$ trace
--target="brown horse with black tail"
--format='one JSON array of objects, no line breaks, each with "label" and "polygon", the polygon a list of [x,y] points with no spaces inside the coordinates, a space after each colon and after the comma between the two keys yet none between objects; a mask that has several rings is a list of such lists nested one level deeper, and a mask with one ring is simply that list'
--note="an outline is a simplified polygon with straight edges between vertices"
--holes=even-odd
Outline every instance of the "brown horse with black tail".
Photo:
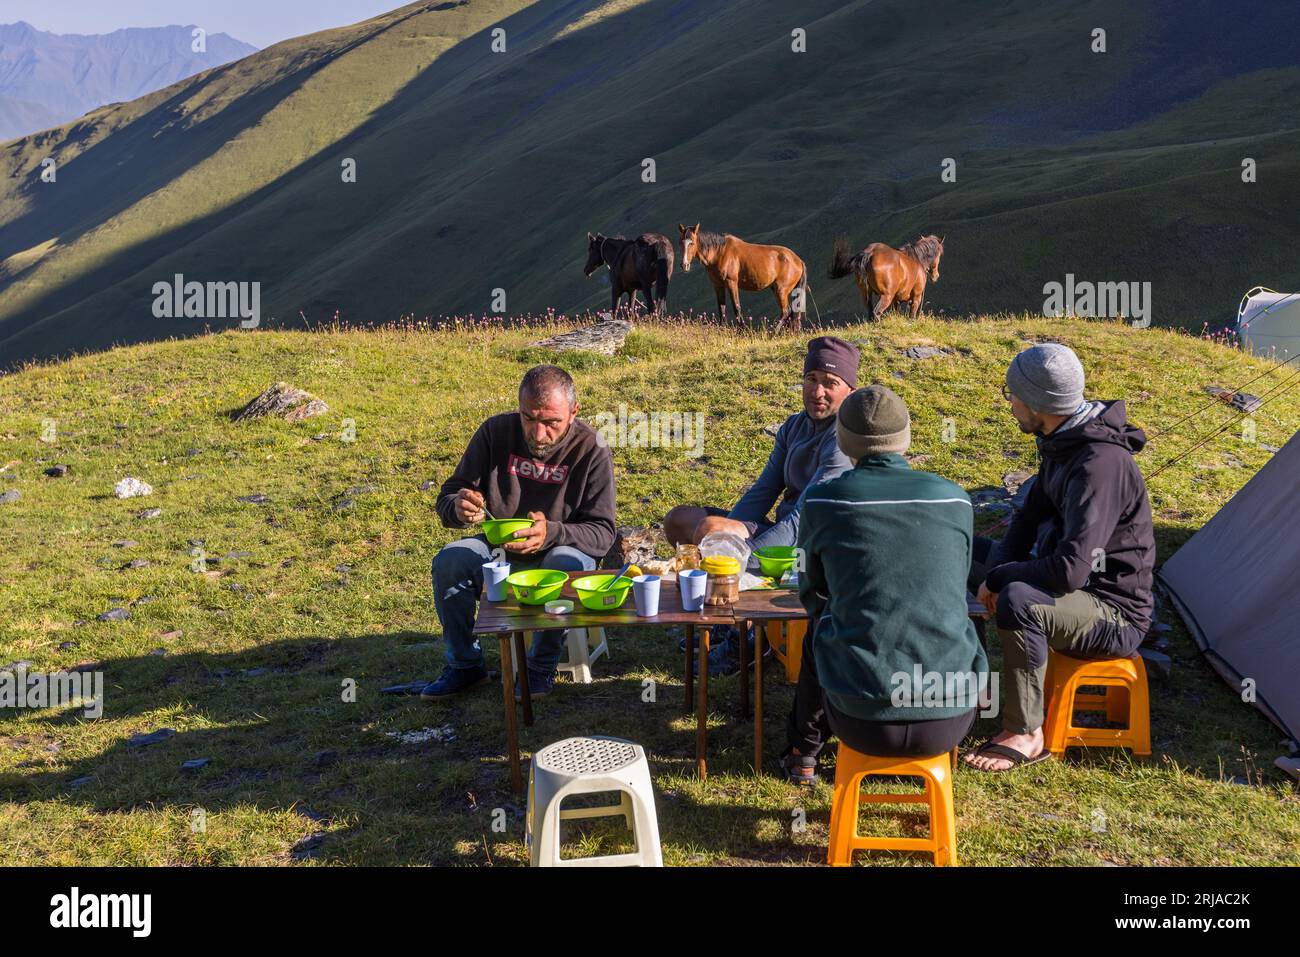
[{"label": "brown horse with black tail", "polygon": [[944,237],[927,235],[896,249],[882,243],[871,243],[856,255],[850,256],[847,238],[836,240],[828,275],[831,280],[854,274],[865,304],[875,320],[879,319],[896,302],[910,304],[910,316],[915,319],[920,311],[928,281],[938,281],[939,266],[944,250]]},{"label": "brown horse with black tail", "polygon": [[628,295],[628,308],[632,309],[636,303],[635,293],[640,290],[645,291],[649,311],[653,313],[662,311],[666,303],[668,286],[673,271],[674,255],[671,240],[659,234],[645,233],[633,240],[588,233],[588,258],[583,272],[588,278],[604,264],[609,269],[613,311],[617,312],[622,295]]},{"label": "brown horse with black tail", "polygon": [[[739,323],[742,315],[739,298],[739,290],[754,291],[772,288],[782,312],[776,328],[780,330],[787,318],[791,319],[794,332],[800,330],[808,296],[807,271],[803,260],[791,250],[783,246],[748,243],[733,235],[702,232],[698,223],[693,228],[680,224],[683,271],[689,272],[692,263],[697,257],[704,266],[715,291],[719,320],[725,323],[725,304],[729,295],[735,320]],[[791,304],[792,294],[797,288],[799,293]]]}]

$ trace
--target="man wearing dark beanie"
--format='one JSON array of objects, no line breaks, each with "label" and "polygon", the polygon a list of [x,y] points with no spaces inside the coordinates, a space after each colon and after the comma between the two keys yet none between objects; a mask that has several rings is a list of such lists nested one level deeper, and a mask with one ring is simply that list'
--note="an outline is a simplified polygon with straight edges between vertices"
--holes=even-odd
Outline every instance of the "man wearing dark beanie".
[{"label": "man wearing dark beanie", "polygon": [[806,785],[816,781],[818,756],[831,733],[858,752],[884,757],[926,757],[950,752],[968,733],[988,678],[985,654],[966,610],[966,579],[972,556],[973,508],[964,489],[934,474],[912,469],[904,456],[911,439],[910,417],[904,402],[885,386],[873,385],[848,395],[837,413],[836,441],[854,468],[834,479],[811,487],[805,495],[798,542],[806,565],[799,578],[799,593],[812,625],[805,641],[794,706],[789,721],[789,747],[781,762],[788,779]]},{"label": "man wearing dark beanie", "polygon": [[1075,353],[1063,344],[1043,343],[1019,353],[1008,368],[1003,393],[1022,432],[1035,436],[1042,465],[1002,541],[978,540],[971,584],[982,577],[978,597],[995,617],[1003,658],[1002,731],[964,759],[981,771],[1002,772],[1046,758],[1042,728],[1045,703],[1044,680],[1050,648],[1078,658],[1127,657],[1135,653],[1150,627],[1155,549],[1151,514],[1145,482],[1133,458],[1147,443],[1144,433],[1127,422],[1124,401],[1086,402],[1084,370]]},{"label": "man wearing dark beanie", "polygon": [[[796,544],[803,495],[810,485],[836,477],[851,468],[848,460],[836,445],[834,423],[841,402],[856,387],[860,355],[855,345],[834,336],[818,336],[809,342],[803,366],[802,388],[803,410],[789,417],[777,432],[774,447],[759,478],[731,509],[686,504],[673,508],[664,519],[665,535],[670,544],[698,543],[710,532],[730,532],[748,539],[752,548]],[[710,674],[729,674],[738,669],[738,639],[730,629],[717,629],[715,633],[726,631],[727,642],[718,642],[710,654]],[[768,517],[775,505],[775,517]]]}]

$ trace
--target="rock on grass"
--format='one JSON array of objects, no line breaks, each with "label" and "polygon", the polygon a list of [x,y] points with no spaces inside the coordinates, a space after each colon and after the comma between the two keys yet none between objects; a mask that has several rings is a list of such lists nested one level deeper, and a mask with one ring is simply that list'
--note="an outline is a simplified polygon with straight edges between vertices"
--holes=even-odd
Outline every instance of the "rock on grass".
[{"label": "rock on grass", "polygon": [[549,349],[556,351],[584,351],[613,356],[633,329],[632,323],[625,320],[600,321],[594,325],[580,328],[529,344],[534,347]]},{"label": "rock on grass", "polygon": [[151,495],[154,490],[149,484],[137,478],[127,477],[118,482],[114,488],[114,496],[119,499],[126,499]]},{"label": "rock on grass", "polygon": [[287,422],[294,422],[328,412],[328,404],[302,390],[283,382],[276,382],[232,416],[238,422],[267,417],[278,417]]}]

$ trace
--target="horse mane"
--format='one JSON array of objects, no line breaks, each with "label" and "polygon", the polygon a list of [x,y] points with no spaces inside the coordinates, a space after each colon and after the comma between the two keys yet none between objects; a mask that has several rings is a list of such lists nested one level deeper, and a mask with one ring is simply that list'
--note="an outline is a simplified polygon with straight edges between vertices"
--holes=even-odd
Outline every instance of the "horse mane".
[{"label": "horse mane", "polygon": [[905,253],[920,262],[924,267],[929,268],[933,263],[938,254],[940,247],[940,241],[933,235],[921,236],[914,242],[905,244],[900,247],[900,251]]},{"label": "horse mane", "polygon": [[714,232],[701,231],[697,235],[697,242],[701,250],[710,251],[719,247],[725,243],[726,235]]}]

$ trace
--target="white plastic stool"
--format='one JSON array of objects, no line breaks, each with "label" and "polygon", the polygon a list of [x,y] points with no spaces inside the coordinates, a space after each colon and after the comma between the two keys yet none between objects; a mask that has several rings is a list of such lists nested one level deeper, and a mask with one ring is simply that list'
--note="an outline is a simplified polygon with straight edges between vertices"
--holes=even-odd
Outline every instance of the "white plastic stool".
[{"label": "white plastic stool", "polygon": [[[526,837],[532,866],[663,866],[650,774],[644,748],[631,742],[607,736],[571,737],[536,751],[531,762]],[[635,835],[635,852],[624,854],[563,860],[560,856],[560,825],[563,820],[582,819],[621,815]],[[561,809],[563,800],[576,794],[620,791],[621,803],[604,807]]]},{"label": "white plastic stool", "polygon": [[602,655],[607,656],[609,651],[604,628],[569,628],[567,634],[566,641],[568,660],[558,665],[558,670],[570,673],[574,683],[589,685],[592,681],[591,665]]},{"label": "white plastic stool", "polygon": [[[558,663],[557,670],[570,673],[573,683],[588,684],[592,683],[591,665],[600,657],[609,655],[609,651],[604,628],[569,628],[566,635],[567,661]],[[512,655],[511,666],[513,675],[517,675],[518,663]],[[593,640],[597,643],[595,647],[591,647]]]}]

